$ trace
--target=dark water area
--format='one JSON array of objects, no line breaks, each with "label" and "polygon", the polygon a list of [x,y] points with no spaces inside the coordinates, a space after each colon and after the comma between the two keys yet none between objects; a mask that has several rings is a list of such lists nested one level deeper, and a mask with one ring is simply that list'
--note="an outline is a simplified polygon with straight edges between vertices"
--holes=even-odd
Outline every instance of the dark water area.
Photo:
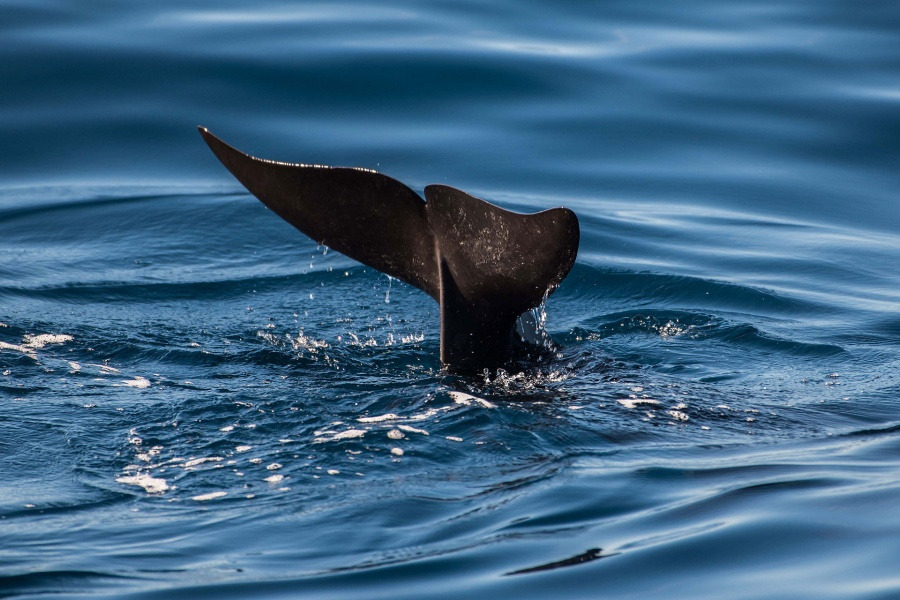
[{"label": "dark water area", "polygon": [[[589,3],[585,2],[241,3],[0,0],[0,576],[0,598],[461,598],[895,598],[900,596],[900,12],[892,2]],[[421,190],[429,183],[447,183],[515,211],[532,212],[562,204],[578,212],[582,234],[578,262],[546,306],[546,328],[561,345],[558,353],[523,369],[468,378],[449,375],[439,365],[438,306],[425,294],[311,242],[266,209],[232,179],[196,134],[200,124],[256,156],[285,161],[371,167]]]}]

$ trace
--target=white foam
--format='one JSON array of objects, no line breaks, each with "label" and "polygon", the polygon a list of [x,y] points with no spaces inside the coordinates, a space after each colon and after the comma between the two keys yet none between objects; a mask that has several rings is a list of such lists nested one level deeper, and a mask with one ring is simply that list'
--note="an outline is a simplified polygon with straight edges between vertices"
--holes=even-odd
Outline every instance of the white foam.
[{"label": "white foam", "polygon": [[[330,437],[315,437],[314,442],[318,443],[351,439],[360,438],[364,436],[367,430],[357,429],[350,429],[334,434]],[[331,433],[329,432],[321,432],[324,433]]]},{"label": "white foam", "polygon": [[207,462],[219,462],[223,460],[223,457],[215,456],[210,457],[196,458],[186,461],[182,466],[185,468],[189,468],[197,466]]},{"label": "white foam", "polygon": [[[446,406],[437,408],[429,408],[420,413],[407,416],[404,417],[394,413],[389,413],[382,415],[358,418],[357,421],[361,423],[377,423],[389,421],[398,421],[415,422],[428,420],[442,413],[453,409],[453,407]],[[458,404],[469,404],[474,401],[487,408],[494,408],[493,404],[485,400],[472,396],[458,392],[449,392]],[[397,425],[399,429],[421,433],[428,435],[424,430],[412,428],[404,425]],[[460,394],[463,398],[457,401],[453,394]]]},{"label": "white foam", "polygon": [[666,413],[676,420],[681,421],[688,421],[689,419],[688,415],[682,411],[676,410],[670,410]]},{"label": "white foam", "polygon": [[364,417],[358,418],[357,421],[361,423],[374,423],[392,420],[397,420],[401,418],[398,415],[393,413],[388,413],[380,416]]},{"label": "white foam", "polygon": [[397,447],[391,449],[391,454],[398,456],[403,456],[404,452],[401,448]]},{"label": "white foam", "polygon": [[425,430],[406,425],[401,425],[396,426],[401,430],[411,433],[416,433],[428,436],[430,433]]},{"label": "white foam", "polygon": [[393,440],[397,440],[405,438],[405,434],[401,431],[397,429],[393,429],[387,433],[387,437]]},{"label": "white foam", "polygon": [[146,473],[139,473],[134,475],[116,477],[116,481],[128,485],[134,485],[143,488],[147,493],[154,494],[160,494],[167,491],[171,488],[164,479],[153,477]]},{"label": "white foam", "polygon": [[212,500],[226,496],[228,492],[222,491],[217,491],[199,495],[192,497],[192,500],[200,502]]},{"label": "white foam", "polygon": [[6,349],[7,350],[17,351],[30,356],[33,358],[36,358],[36,354],[33,349],[18,345],[11,344],[4,342],[0,341],[0,350]]},{"label": "white foam", "polygon": [[470,405],[475,403],[485,408],[495,408],[494,404],[488,401],[466,393],[456,391],[452,391],[448,393],[455,403],[465,405]]},{"label": "white foam", "polygon": [[274,484],[279,483],[284,480],[284,475],[279,474],[275,474],[265,478],[264,481],[265,481],[270,484]]},{"label": "white foam", "polygon": [[[137,459],[148,463],[152,461],[155,457],[159,456],[163,448],[162,446],[155,446],[145,451],[137,453],[136,457]],[[134,445],[140,446],[141,442],[139,441]]]},{"label": "white foam", "polygon": [[357,429],[351,429],[336,434],[333,436],[333,440],[351,439],[361,437],[367,432],[365,430]]},{"label": "white foam", "polygon": [[443,412],[453,409],[450,407],[442,407],[440,408],[430,408],[418,414],[409,416],[405,420],[410,422],[414,422],[428,420]]},{"label": "white foam", "polygon": [[47,345],[54,344],[62,344],[73,339],[72,335],[62,334],[42,334],[36,335],[26,334],[23,339],[23,345],[27,347],[38,349],[43,348]]},{"label": "white foam", "polygon": [[630,399],[619,399],[618,402],[627,408],[633,409],[641,405],[658,405],[661,403],[656,400],[648,398],[640,399],[632,398]]},{"label": "white foam", "polygon": [[148,379],[137,375],[134,379],[128,380],[123,380],[122,382],[125,386],[132,387],[140,389],[145,389],[150,387],[151,383]]}]

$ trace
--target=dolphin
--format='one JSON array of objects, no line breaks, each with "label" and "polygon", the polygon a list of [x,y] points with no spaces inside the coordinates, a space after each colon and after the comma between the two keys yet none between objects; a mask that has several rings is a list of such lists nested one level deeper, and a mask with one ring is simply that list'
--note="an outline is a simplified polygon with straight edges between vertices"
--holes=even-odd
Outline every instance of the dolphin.
[{"label": "dolphin", "polygon": [[425,199],[399,181],[370,169],[284,163],[252,157],[230,146],[201,126],[198,131],[216,156],[237,179],[267,207],[314,241],[422,290],[440,304],[440,361],[449,372],[464,374],[496,369],[507,364],[528,343],[526,334],[516,328],[520,316],[543,303],[568,274],[576,259],[580,235],[577,216],[570,209],[559,207],[532,214],[513,213],[447,185],[428,185],[424,191]]}]

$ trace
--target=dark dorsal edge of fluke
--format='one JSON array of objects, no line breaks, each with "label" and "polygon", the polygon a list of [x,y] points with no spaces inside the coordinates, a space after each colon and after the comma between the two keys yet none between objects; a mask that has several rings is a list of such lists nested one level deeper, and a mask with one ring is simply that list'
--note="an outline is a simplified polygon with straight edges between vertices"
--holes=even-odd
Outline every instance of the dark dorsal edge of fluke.
[{"label": "dark dorsal edge of fluke", "polygon": [[580,235],[577,217],[569,208],[555,208],[532,214],[513,213],[446,185],[430,185],[425,188],[425,200],[403,183],[372,170],[276,162],[248,156],[220,140],[204,127],[198,127],[203,138],[225,167],[261,202],[312,240],[424,291],[439,303],[441,327],[440,358],[446,369],[459,374],[504,367],[522,344],[522,336],[516,333],[517,319],[525,312],[540,305],[568,274],[576,259]]}]

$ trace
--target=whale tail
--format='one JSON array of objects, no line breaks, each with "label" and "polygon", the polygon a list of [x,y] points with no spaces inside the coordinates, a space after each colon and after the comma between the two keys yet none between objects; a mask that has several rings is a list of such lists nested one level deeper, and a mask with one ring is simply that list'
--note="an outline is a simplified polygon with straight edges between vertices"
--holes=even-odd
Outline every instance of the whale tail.
[{"label": "whale tail", "polygon": [[201,126],[201,135],[217,157],[248,190],[275,213],[315,241],[426,292],[441,305],[441,362],[450,370],[464,373],[501,366],[509,359],[517,317],[540,304],[559,285],[575,263],[579,240],[578,218],[570,209],[556,208],[533,214],[512,213],[446,185],[432,185],[425,188],[425,200],[400,181],[367,169],[281,163],[248,156],[225,143]]}]

